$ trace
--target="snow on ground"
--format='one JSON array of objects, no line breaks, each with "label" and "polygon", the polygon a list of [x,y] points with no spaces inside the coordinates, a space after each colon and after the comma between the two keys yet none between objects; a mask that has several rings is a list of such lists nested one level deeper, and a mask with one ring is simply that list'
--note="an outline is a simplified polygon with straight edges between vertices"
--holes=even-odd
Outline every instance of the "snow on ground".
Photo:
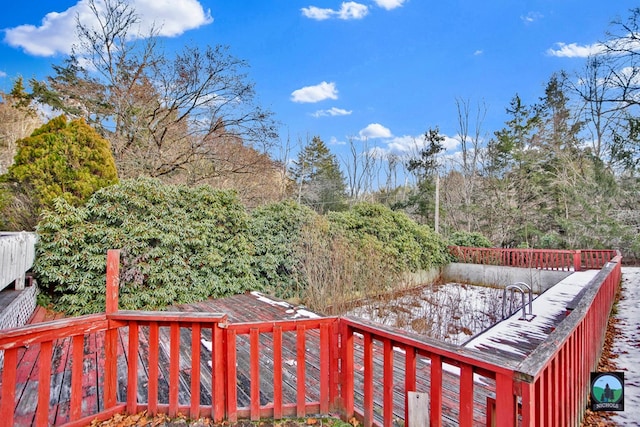
[{"label": "snow on ground", "polygon": [[[372,320],[382,324],[403,329],[454,344],[462,344],[472,336],[483,331],[501,319],[502,311],[503,289],[452,283],[444,285],[428,285],[392,300],[373,300],[345,314]],[[511,298],[520,296],[507,293],[507,310]]]},{"label": "snow on ground", "polygon": [[616,317],[621,335],[614,338],[612,353],[619,356],[614,361],[619,371],[624,371],[625,388],[624,405],[625,411],[614,413],[612,420],[621,426],[640,425],[640,267],[622,267],[622,297],[618,304]]}]

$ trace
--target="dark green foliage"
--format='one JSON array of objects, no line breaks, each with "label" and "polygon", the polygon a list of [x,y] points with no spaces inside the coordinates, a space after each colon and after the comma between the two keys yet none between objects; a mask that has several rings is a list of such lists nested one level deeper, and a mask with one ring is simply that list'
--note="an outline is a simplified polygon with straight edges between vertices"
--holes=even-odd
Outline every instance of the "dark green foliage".
[{"label": "dark green foliage", "polygon": [[120,309],[161,309],[168,305],[193,302],[212,296],[222,296],[257,289],[258,285],[251,271],[251,252],[247,234],[248,216],[233,192],[215,191],[206,186],[193,188],[167,185],[152,179],[136,179],[103,189],[94,194],[84,207],[75,208],[62,199],[56,199],[54,211],[47,212],[38,227],[39,239],[35,269],[41,287],[53,296],[56,308],[71,314],[82,314],[103,311],[105,302],[105,257],[108,249],[121,249]]},{"label": "dark green foliage", "polygon": [[303,228],[311,225],[317,216],[315,212],[309,208],[291,201],[281,202],[263,206],[252,211],[250,223],[251,239],[255,250],[253,265],[254,273],[262,288],[276,296],[283,298],[289,298],[296,295],[305,282],[300,267],[296,249],[302,242],[300,241]]},{"label": "dark green foliage", "polygon": [[298,201],[309,206],[317,212],[323,214],[330,211],[339,211],[346,208],[345,198],[346,194],[345,180],[340,168],[336,156],[332,154],[324,142],[317,136],[303,148],[294,164],[291,172],[297,185]]},{"label": "dark green foliage", "polygon": [[489,248],[493,246],[492,242],[488,238],[477,232],[455,231],[449,238],[449,245],[455,246],[476,247],[480,247]]},{"label": "dark green foliage", "polygon": [[445,242],[427,226],[418,224],[410,219],[405,213],[394,211],[384,205],[368,203],[355,204],[348,212],[330,212],[327,216],[334,233],[343,234],[352,241],[357,243],[359,248],[376,248],[383,253],[398,272],[411,271],[413,272],[438,266],[448,262],[447,248]]}]

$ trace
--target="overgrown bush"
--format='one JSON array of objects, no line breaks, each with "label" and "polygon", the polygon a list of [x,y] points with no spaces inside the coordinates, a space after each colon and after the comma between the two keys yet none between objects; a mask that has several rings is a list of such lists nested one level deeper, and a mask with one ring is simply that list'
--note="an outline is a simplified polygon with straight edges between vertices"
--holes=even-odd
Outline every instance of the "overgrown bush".
[{"label": "overgrown bush", "polygon": [[427,226],[421,225],[410,219],[405,213],[392,210],[384,205],[369,203],[359,203],[346,212],[331,212],[327,216],[334,233],[342,234],[359,248],[369,248],[366,250],[376,250],[383,254],[395,272],[413,272],[438,266],[447,263],[449,258],[445,242]]},{"label": "overgrown bush", "polygon": [[5,227],[12,230],[33,230],[42,210],[53,206],[53,200],[58,197],[62,197],[74,206],[82,205],[95,190],[117,183],[117,177],[115,165],[108,141],[100,136],[95,130],[81,119],[68,122],[64,116],[58,116],[34,131],[31,135],[16,142],[18,147],[13,164],[1,179],[4,193],[4,201],[0,201],[0,208],[5,219]]},{"label": "overgrown bush", "polygon": [[480,233],[476,232],[458,231],[452,233],[448,240],[450,245],[455,246],[473,247],[484,248],[489,248],[493,246],[492,242],[486,237]]},{"label": "overgrown bush", "polygon": [[251,251],[247,234],[248,216],[233,192],[215,191],[206,186],[193,188],[167,185],[152,179],[136,179],[103,189],[95,193],[83,207],[74,207],[61,198],[55,201],[55,210],[47,212],[38,227],[39,241],[34,269],[44,291],[50,293],[57,309],[73,315],[104,311],[105,305],[105,278],[106,250],[113,248],[121,249],[120,307],[126,309],[161,309],[171,304],[189,303],[212,296],[224,296],[259,288],[251,270]]},{"label": "overgrown bush", "polygon": [[291,201],[285,201],[262,206],[252,211],[249,228],[254,250],[253,267],[255,276],[263,289],[272,294],[281,298],[289,298],[300,295],[300,290],[305,287],[305,279],[300,268],[300,260],[296,248],[301,244],[302,232],[303,228],[312,223],[318,215],[310,208]]}]

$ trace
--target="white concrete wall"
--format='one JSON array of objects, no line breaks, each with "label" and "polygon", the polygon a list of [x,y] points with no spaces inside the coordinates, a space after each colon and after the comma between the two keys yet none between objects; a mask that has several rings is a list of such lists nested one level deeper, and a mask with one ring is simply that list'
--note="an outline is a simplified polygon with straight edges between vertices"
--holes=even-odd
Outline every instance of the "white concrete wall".
[{"label": "white concrete wall", "polygon": [[442,279],[448,282],[457,282],[481,285],[505,287],[516,282],[524,282],[530,285],[534,293],[541,293],[573,273],[572,271],[556,271],[522,268],[460,263],[451,263],[442,268]]}]

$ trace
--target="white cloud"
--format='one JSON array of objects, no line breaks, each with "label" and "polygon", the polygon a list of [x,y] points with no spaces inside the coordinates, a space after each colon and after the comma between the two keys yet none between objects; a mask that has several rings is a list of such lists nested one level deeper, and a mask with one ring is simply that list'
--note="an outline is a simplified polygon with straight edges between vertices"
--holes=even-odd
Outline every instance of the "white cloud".
[{"label": "white cloud", "polygon": [[477,50],[472,54],[475,56],[479,56],[483,54],[484,53],[483,50]]},{"label": "white cloud", "polygon": [[555,49],[551,48],[546,51],[548,55],[559,57],[574,58],[584,58],[603,52],[605,48],[603,44],[597,43],[589,45],[579,45],[575,43],[566,44],[561,42],[558,42]]},{"label": "white cloud", "polygon": [[356,19],[361,19],[368,14],[368,6],[354,2],[346,2],[341,4],[341,8],[338,12],[338,17],[343,20]]},{"label": "white cloud", "polygon": [[392,133],[389,129],[378,123],[372,123],[363,129],[359,131],[359,135],[361,139],[368,138],[388,138],[392,137]]},{"label": "white cloud", "polygon": [[541,13],[537,12],[530,12],[526,15],[524,15],[520,17],[522,21],[526,23],[527,24],[532,23],[544,17]]},{"label": "white cloud", "polygon": [[[403,158],[419,156],[419,151],[426,146],[425,145],[424,135],[413,136],[411,135],[403,135],[394,137],[386,141],[386,148],[379,148],[379,151],[383,151],[388,154],[393,154]],[[440,134],[445,138],[442,144],[445,151],[450,153],[458,148],[461,144],[459,135],[452,137]]]},{"label": "white cloud", "polygon": [[1,71],[0,72],[0,78],[3,78],[7,76],[7,74],[5,72]]},{"label": "white cloud", "polygon": [[[50,12],[42,20],[39,26],[27,24],[5,30],[5,42],[12,46],[21,48],[27,53],[38,56],[51,56],[59,53],[70,54],[72,45],[77,42],[76,35],[76,15],[85,24],[94,22],[95,18],[89,8],[87,0],[81,0],[76,4],[62,12]],[[147,34],[149,29],[154,26],[160,31],[158,35],[170,37],[177,36],[187,31],[213,22],[210,11],[204,11],[201,4],[196,0],[183,0],[179,2],[175,2],[168,0],[132,0],[130,5],[140,19],[139,28],[129,34],[133,37],[137,34]]]},{"label": "white cloud", "polygon": [[313,103],[325,100],[326,99],[338,99],[338,93],[334,82],[328,83],[324,81],[319,84],[314,86],[309,86],[293,91],[291,95],[291,101],[299,103]]},{"label": "white cloud", "polygon": [[399,7],[403,6],[406,0],[375,0],[375,2],[378,6],[387,10],[390,10]]},{"label": "white cloud", "polygon": [[325,110],[319,110],[312,114],[312,116],[316,117],[331,116],[341,116],[350,115],[352,112],[352,110],[348,110],[342,109],[336,107],[332,107],[332,108]]},{"label": "white cloud", "polygon": [[309,6],[311,7],[301,9],[302,13],[305,17],[317,20],[325,20],[331,18],[336,12],[331,9],[320,8],[313,6]]},{"label": "white cloud", "polygon": [[325,8],[320,8],[312,6],[301,9],[303,15],[308,18],[318,20],[324,20],[332,18],[337,18],[345,20],[358,19],[364,18],[368,13],[368,6],[351,1],[347,2],[343,2],[340,9],[336,10]]}]

